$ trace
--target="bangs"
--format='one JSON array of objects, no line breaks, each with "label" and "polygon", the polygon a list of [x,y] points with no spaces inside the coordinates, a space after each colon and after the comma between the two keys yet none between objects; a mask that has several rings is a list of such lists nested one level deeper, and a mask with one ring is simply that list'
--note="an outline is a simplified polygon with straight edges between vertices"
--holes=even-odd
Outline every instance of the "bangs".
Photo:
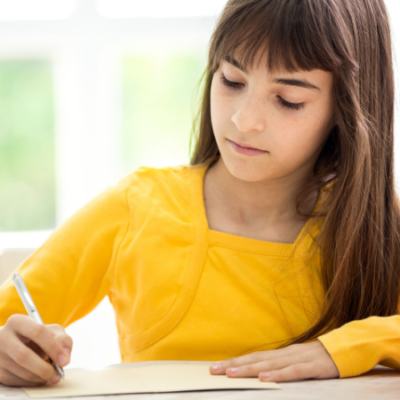
[{"label": "bangs", "polygon": [[212,71],[216,70],[221,60],[228,58],[233,58],[246,69],[258,68],[262,60],[266,56],[266,69],[272,73],[285,70],[291,73],[303,70],[308,71],[316,69],[338,73],[342,65],[342,61],[335,52],[333,33],[328,30],[333,25],[324,19],[330,20],[328,11],[325,2],[315,2],[317,10],[313,9],[312,0],[255,0],[245,1],[229,0],[213,35],[209,57]]}]

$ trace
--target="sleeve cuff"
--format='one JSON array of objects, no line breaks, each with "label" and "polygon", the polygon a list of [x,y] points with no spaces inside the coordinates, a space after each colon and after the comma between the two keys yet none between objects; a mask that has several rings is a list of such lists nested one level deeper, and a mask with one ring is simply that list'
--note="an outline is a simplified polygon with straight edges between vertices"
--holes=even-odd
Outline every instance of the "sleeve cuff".
[{"label": "sleeve cuff", "polygon": [[318,337],[318,339],[322,344],[331,357],[337,368],[339,372],[339,377],[342,378],[354,376],[358,375],[359,368],[355,360],[350,356],[350,352],[348,346],[343,340],[337,329]]}]

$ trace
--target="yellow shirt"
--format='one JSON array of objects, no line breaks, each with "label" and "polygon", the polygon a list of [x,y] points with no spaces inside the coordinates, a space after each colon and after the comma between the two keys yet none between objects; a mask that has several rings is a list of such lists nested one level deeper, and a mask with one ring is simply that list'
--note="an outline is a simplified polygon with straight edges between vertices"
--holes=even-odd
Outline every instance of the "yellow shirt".
[{"label": "yellow shirt", "polygon": [[[65,327],[89,313],[107,294],[115,310],[122,362],[133,362],[155,360],[221,360],[261,350],[275,349],[284,341],[307,330],[318,317],[323,294],[318,274],[320,266],[318,253],[310,257],[308,250],[320,226],[316,224],[300,243],[299,238],[308,226],[309,220],[293,244],[262,241],[208,229],[203,199],[203,181],[207,166],[181,166],[161,168],[141,167],[92,200],[54,232],[18,269],[29,289],[45,324],[57,323]],[[351,322],[318,338],[329,352],[343,377],[358,375],[372,368],[378,363],[400,369],[400,315]],[[26,313],[10,278],[0,287],[0,327],[14,313]],[[326,192],[322,190],[317,206]]]}]

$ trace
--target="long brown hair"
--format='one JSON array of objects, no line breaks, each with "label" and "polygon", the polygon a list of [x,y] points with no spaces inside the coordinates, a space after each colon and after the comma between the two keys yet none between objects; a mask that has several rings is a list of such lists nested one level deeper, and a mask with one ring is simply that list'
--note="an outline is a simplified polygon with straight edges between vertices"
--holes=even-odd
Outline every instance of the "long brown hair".
[{"label": "long brown hair", "polygon": [[[298,212],[316,221],[322,216],[324,221],[315,242],[321,249],[321,281],[325,294],[320,317],[312,327],[288,343],[301,343],[315,338],[350,321],[362,319],[372,316],[387,316],[398,314],[400,287],[400,207],[394,184],[393,124],[394,118],[394,81],[390,27],[384,0],[228,0],[211,38],[207,66],[202,78],[204,82],[201,104],[193,128],[194,150],[191,157],[191,166],[214,161],[220,156],[211,125],[210,102],[210,89],[213,76],[221,60],[237,51],[236,59],[247,68],[255,66],[257,54],[267,54],[267,67],[272,73],[282,68],[290,72],[318,69],[332,72],[334,76],[334,114],[336,124],[327,139],[314,168],[313,176],[298,196],[296,205]],[[305,215],[301,210],[312,190],[320,190],[329,182],[329,195],[319,211]]]}]

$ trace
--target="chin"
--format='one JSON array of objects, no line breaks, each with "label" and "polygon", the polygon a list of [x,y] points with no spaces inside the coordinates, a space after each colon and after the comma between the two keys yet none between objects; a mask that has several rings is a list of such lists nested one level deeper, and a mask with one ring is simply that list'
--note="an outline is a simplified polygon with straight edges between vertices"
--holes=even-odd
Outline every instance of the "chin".
[{"label": "chin", "polygon": [[247,182],[259,182],[267,180],[270,178],[263,167],[261,167],[256,163],[252,163],[250,159],[249,162],[238,162],[234,160],[224,160],[224,163],[227,170],[233,177],[239,180]]}]

